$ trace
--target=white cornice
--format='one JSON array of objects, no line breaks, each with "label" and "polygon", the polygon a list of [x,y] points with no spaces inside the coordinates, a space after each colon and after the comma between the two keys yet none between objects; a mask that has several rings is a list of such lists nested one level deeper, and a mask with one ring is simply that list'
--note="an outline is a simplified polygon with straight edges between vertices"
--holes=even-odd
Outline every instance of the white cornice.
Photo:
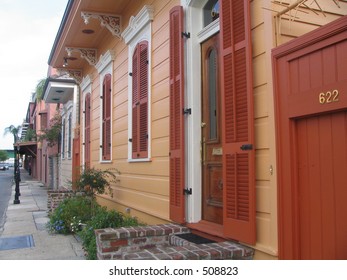
[{"label": "white cornice", "polygon": [[108,50],[105,54],[100,56],[100,58],[98,62],[95,66],[99,74],[113,61],[114,61],[115,57],[115,51],[113,50]]},{"label": "white cornice", "polygon": [[88,86],[92,84],[93,77],[92,75],[88,75],[84,77],[83,78],[83,79],[81,83],[80,82],[80,87],[83,93],[84,90],[85,91]]},{"label": "white cornice", "polygon": [[145,5],[141,10],[135,17],[133,15],[130,19],[128,27],[123,31],[121,35],[125,41],[127,45],[138,33],[145,26],[154,19],[154,11],[153,7],[149,5]]},{"label": "white cornice", "polygon": [[201,43],[213,35],[220,31],[220,19],[218,18],[207,26],[201,31],[197,34],[198,39],[200,43]]}]

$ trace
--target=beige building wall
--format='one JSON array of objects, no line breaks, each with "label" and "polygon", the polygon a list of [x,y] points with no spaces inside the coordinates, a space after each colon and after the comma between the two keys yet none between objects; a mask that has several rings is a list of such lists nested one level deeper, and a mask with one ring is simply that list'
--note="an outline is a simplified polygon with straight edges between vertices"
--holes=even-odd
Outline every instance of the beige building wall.
[{"label": "beige building wall", "polygon": [[106,196],[101,196],[99,201],[103,204],[131,214],[148,223],[161,223],[169,220],[169,111],[169,20],[168,16],[171,8],[180,4],[180,0],[170,1],[153,0],[151,1],[132,1],[126,9],[122,16],[123,24],[123,30],[127,27],[131,16],[135,16],[145,4],[152,5],[154,9],[154,19],[152,23],[152,36],[151,40],[152,50],[150,127],[151,131],[151,151],[150,160],[146,162],[128,162],[128,155],[128,47],[122,39],[118,41],[110,37],[109,41],[105,41],[105,53],[110,47],[115,51],[116,55],[114,62],[112,77],[113,81],[112,100],[113,105],[112,118],[112,163],[99,163],[100,113],[100,81],[97,72],[93,73],[91,110],[92,114],[91,131],[91,152],[92,166],[105,169],[114,167],[120,171],[120,182],[113,186],[113,198]]},{"label": "beige building wall", "polygon": [[[135,16],[145,3],[154,6],[154,20],[152,24],[151,113],[151,151],[150,162],[128,162],[128,47],[123,40],[116,40],[110,34],[104,38],[104,49],[100,49],[100,54],[105,53],[109,48],[115,51],[115,57],[112,76],[112,100],[113,104],[112,119],[112,163],[100,163],[100,84],[99,75],[94,68],[90,68],[88,73],[92,77],[91,116],[91,167],[104,169],[115,168],[120,171],[119,183],[113,186],[113,197],[105,196],[100,196],[99,200],[102,204],[130,214],[148,223],[159,223],[169,220],[169,73],[169,20],[168,15],[171,8],[182,3],[178,0],[167,1],[156,0],[132,1],[125,8],[122,16],[123,28],[127,27],[131,16]],[[333,1],[324,0],[319,1],[325,15],[320,11],[303,10],[305,12],[292,10],[290,15],[286,14],[276,18],[277,13],[284,10],[283,5],[274,4],[271,0],[252,0],[251,5],[251,15],[253,50],[253,73],[256,159],[256,191],[257,229],[256,258],[276,258],[278,254],[277,203],[276,149],[271,52],[273,48],[294,38],[302,35],[347,13],[347,3],[338,8]],[[293,1],[281,1],[290,5]]]}]

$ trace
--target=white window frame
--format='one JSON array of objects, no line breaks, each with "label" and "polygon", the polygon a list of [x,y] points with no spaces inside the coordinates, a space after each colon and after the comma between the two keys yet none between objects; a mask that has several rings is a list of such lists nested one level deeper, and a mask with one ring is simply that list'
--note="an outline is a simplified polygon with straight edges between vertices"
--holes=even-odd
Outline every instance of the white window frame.
[{"label": "white window frame", "polygon": [[72,154],[73,136],[73,115],[71,110],[67,115],[67,128],[68,132],[67,143],[67,157],[68,159],[72,159]]},{"label": "white window frame", "polygon": [[103,97],[103,82],[106,75],[109,74],[111,75],[111,94],[110,98],[111,114],[111,144],[112,146],[113,140],[112,130],[113,110],[113,91],[114,93],[113,86],[113,62],[115,58],[115,52],[112,50],[108,50],[105,54],[100,57],[99,61],[96,65],[96,68],[99,74],[99,82],[100,94],[99,92],[100,100],[100,121],[99,125],[100,129],[99,132],[100,138],[99,136],[100,141],[99,156],[99,162],[102,163],[108,163],[112,162],[112,148],[111,146],[110,152],[110,160],[103,160],[102,155],[102,146],[103,142],[102,123],[103,121],[101,116],[103,116],[102,95]]},{"label": "white window frame", "polygon": [[[62,115],[61,113],[62,119],[61,140],[61,159],[64,160],[70,160],[72,157],[72,153],[73,133],[73,103],[71,100],[65,104],[62,110]],[[68,124],[69,117],[71,114],[71,147],[68,147],[68,138],[70,135]],[[70,150],[71,151],[71,155],[69,157],[68,151]]]},{"label": "white window frame", "polygon": [[[85,121],[86,119],[85,114],[86,110],[85,105],[85,99],[87,94],[90,94],[90,99],[92,96],[92,76],[90,75],[86,75],[88,76],[84,77],[80,85],[82,93],[83,98],[81,99],[83,100],[82,107],[83,112],[82,131],[82,143],[85,143]],[[84,168],[85,158],[85,145],[83,145],[84,149],[83,147],[82,158],[83,166]]]},{"label": "white window frame", "polygon": [[[137,15],[131,17],[129,24],[122,34],[123,39],[128,46],[128,73],[132,73],[132,58],[137,44],[143,41],[148,41],[148,62],[149,60],[148,69],[148,121],[148,154],[147,158],[135,159],[132,156],[132,142],[128,141],[128,162],[145,162],[151,160],[151,74],[152,64],[151,60],[152,56],[151,50],[152,32],[152,22],[154,18],[154,11],[152,6],[145,5]],[[128,81],[128,139],[132,139],[132,78],[129,74]]]}]

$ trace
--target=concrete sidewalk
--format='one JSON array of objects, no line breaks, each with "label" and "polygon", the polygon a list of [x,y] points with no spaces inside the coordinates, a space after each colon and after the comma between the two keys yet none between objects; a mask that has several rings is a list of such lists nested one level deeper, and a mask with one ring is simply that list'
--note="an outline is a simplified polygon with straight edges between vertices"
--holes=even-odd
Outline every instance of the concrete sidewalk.
[{"label": "concrete sidewalk", "polygon": [[15,184],[12,188],[12,193],[5,216],[5,222],[3,227],[0,231],[0,260],[81,260],[85,259],[81,243],[72,235],[50,234],[45,227],[48,221],[47,212],[47,188],[41,183],[37,181],[32,181],[24,169],[21,175],[22,181],[20,184],[20,204],[13,204],[15,189]]}]

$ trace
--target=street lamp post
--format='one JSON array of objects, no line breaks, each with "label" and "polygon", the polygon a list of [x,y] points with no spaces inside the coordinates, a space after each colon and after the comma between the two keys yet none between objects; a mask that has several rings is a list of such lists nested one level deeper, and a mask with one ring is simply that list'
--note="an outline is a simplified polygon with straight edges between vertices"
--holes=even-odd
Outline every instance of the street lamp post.
[{"label": "street lamp post", "polygon": [[20,180],[19,165],[19,149],[16,145],[14,148],[15,157],[14,172],[15,185],[16,183],[15,190],[15,198],[13,203],[16,204],[20,204],[19,195],[20,197],[20,191],[19,184]]}]

